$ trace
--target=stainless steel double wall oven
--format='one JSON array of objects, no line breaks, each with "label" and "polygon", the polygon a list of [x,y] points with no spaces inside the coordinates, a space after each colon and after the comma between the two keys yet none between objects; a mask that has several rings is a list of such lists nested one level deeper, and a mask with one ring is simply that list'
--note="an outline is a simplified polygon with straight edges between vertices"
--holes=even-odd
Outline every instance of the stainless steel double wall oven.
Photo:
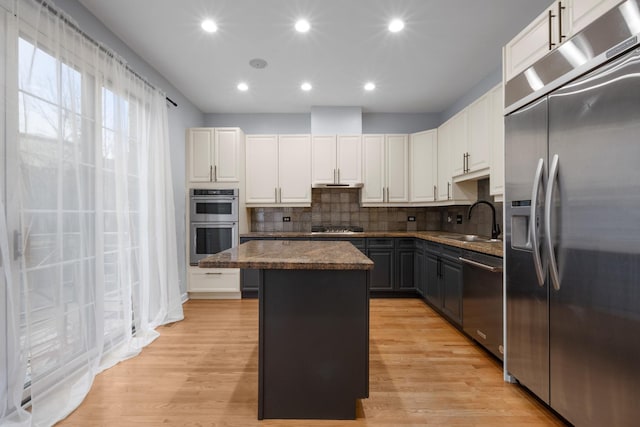
[{"label": "stainless steel double wall oven", "polygon": [[199,260],[209,255],[217,253],[238,245],[238,189],[190,189],[190,265],[197,265]]}]

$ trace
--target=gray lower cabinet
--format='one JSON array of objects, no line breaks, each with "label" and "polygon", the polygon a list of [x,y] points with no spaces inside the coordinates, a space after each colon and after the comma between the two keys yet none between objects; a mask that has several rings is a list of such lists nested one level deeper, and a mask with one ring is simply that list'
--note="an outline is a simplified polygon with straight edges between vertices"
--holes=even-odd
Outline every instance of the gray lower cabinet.
[{"label": "gray lower cabinet", "polygon": [[462,307],[463,285],[462,267],[458,258],[461,251],[457,248],[426,242],[425,256],[426,280],[425,289],[425,299],[435,308],[443,314],[456,325],[462,326]]},{"label": "gray lower cabinet", "polygon": [[416,247],[417,239],[409,238],[396,238],[396,272],[395,289],[399,291],[408,292],[416,292],[416,276],[415,272],[417,264],[415,262]]},{"label": "gray lower cabinet", "polygon": [[424,241],[417,239],[415,240],[414,259],[414,286],[416,291],[421,297],[426,298],[426,265],[424,245],[425,245]]},{"label": "gray lower cabinet", "polygon": [[395,265],[395,259],[394,238],[367,238],[367,250],[366,254],[374,263],[374,267],[370,272],[370,291],[394,291]]}]

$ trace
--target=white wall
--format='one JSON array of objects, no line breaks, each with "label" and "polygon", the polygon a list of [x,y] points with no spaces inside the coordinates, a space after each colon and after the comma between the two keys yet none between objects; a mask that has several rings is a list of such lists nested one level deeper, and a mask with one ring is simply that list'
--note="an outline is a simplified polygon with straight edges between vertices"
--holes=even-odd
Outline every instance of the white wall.
[{"label": "white wall", "polygon": [[240,127],[247,134],[306,134],[310,133],[310,114],[306,113],[256,113],[250,114],[214,113],[204,115],[204,126],[211,127]]},{"label": "white wall", "polygon": [[[305,113],[288,114],[268,113],[236,114],[226,114],[214,113],[205,115],[204,125],[211,127],[240,127],[247,134],[311,134],[311,113]],[[437,127],[441,122],[441,115],[436,113],[362,113],[362,133],[412,133]]]},{"label": "white wall", "polygon": [[81,29],[91,37],[112,49],[126,61],[130,67],[152,84],[165,92],[167,96],[177,103],[178,107],[171,106],[168,111],[170,142],[170,151],[172,166],[173,187],[176,207],[175,215],[177,224],[178,264],[180,279],[180,287],[182,294],[186,296],[186,272],[185,239],[187,230],[185,219],[186,196],[185,189],[185,128],[204,126],[204,115],[166,79],[156,70],[147,63],[106,27],[80,3],[76,0],[53,0],[56,6],[62,9],[73,18]]}]

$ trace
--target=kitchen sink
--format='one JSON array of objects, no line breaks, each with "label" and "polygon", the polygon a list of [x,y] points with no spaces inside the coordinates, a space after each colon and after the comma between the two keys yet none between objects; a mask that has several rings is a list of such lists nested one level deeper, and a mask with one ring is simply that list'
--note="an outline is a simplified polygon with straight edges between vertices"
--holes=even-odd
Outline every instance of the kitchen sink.
[{"label": "kitchen sink", "polygon": [[438,236],[438,237],[466,242],[477,242],[484,243],[501,242],[501,239],[492,239],[484,236],[465,234],[467,235],[442,235]]}]

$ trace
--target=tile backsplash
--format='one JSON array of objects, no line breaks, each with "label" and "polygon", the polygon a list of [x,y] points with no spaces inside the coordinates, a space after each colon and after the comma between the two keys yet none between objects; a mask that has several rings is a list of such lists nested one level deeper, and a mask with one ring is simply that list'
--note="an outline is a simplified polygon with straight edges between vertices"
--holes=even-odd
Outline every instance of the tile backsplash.
[{"label": "tile backsplash", "polygon": [[[312,189],[312,206],[308,208],[251,208],[251,232],[273,232],[286,231],[310,232],[312,225],[361,226],[366,231],[447,231],[472,234],[489,235],[491,230],[491,212],[488,206],[481,205],[474,208],[471,220],[467,220],[468,206],[430,207],[400,207],[366,208],[359,205],[360,189]],[[479,200],[491,200],[489,193],[489,180],[478,180],[478,192]],[[495,203],[498,221],[502,226],[502,203]],[[456,224],[457,215],[462,215],[463,220],[462,224]],[[408,222],[409,215],[416,218],[415,222]],[[290,217],[291,222],[283,222],[283,217]]]}]

